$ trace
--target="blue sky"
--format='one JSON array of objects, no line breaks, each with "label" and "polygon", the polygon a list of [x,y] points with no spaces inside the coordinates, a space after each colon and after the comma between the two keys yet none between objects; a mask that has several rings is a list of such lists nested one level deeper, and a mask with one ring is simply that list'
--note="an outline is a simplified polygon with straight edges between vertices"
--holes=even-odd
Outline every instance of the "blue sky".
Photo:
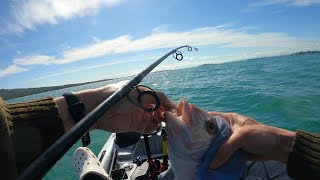
[{"label": "blue sky", "polygon": [[82,82],[129,75],[137,73],[172,48],[182,45],[189,44],[199,48],[199,52],[185,53],[186,60],[177,64],[171,57],[156,70],[180,68],[195,66],[206,63],[219,63],[257,57],[286,54],[303,50],[320,50],[320,0],[275,0],[237,1],[231,0],[217,1],[209,0],[205,1],[193,0],[186,1],[178,0],[163,0],[159,1],[141,0],[94,0],[90,1],[74,0],[65,1],[61,0],[14,0],[10,1],[4,0],[0,8],[0,77],[0,88],[38,87]]}]

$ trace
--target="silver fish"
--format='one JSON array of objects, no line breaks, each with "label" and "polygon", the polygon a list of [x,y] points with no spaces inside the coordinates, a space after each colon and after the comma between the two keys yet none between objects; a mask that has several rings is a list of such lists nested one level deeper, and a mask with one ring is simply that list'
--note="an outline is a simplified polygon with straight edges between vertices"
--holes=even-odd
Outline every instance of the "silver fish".
[{"label": "silver fish", "polygon": [[184,100],[180,100],[176,108],[174,113],[170,112],[165,112],[166,130],[168,137],[168,153],[171,163],[176,179],[181,180],[194,179],[195,172],[196,172],[202,161],[201,159],[210,146],[214,139],[216,135],[217,128],[217,124],[215,118],[205,111],[191,104]]}]

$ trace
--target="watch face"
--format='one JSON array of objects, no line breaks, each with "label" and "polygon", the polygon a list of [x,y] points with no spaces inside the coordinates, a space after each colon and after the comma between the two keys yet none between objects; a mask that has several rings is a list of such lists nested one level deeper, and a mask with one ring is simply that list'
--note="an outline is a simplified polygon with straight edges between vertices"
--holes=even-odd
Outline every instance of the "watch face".
[{"label": "watch face", "polygon": [[69,105],[69,111],[72,116],[76,122],[80,121],[85,115],[85,108],[82,102],[78,102],[74,104],[73,103],[70,107]]}]

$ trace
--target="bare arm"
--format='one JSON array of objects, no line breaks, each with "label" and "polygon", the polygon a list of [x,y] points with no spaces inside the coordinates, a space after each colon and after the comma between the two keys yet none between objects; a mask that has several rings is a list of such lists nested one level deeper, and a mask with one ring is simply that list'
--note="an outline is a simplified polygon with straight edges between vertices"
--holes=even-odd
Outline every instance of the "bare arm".
[{"label": "bare arm", "polygon": [[283,162],[287,162],[288,158],[292,145],[296,133],[291,131],[275,127],[264,125],[254,120],[244,116],[234,113],[222,113],[218,112],[218,114],[212,113],[223,117],[228,121],[231,126],[233,132],[229,139],[221,146],[214,160],[211,164],[211,168],[216,168],[220,166],[226,162],[230,157],[233,153],[239,149],[246,151],[249,155],[249,159],[256,161],[275,160]]},{"label": "bare arm", "polygon": [[219,149],[215,157],[210,164],[210,168],[218,168],[226,162],[234,152],[240,149],[248,153],[250,160],[259,161],[274,160],[287,163],[287,171],[289,176],[296,179],[320,179],[320,135],[301,131],[294,132],[287,130],[275,127],[264,125],[245,116],[234,113],[229,113],[213,112],[210,114],[222,116],[228,121],[232,129],[233,133],[230,137]]}]

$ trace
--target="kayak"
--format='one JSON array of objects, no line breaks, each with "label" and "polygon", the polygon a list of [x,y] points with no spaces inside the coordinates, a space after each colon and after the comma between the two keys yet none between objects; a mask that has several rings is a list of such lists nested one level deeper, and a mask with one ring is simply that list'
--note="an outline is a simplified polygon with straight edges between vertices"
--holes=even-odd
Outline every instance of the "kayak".
[{"label": "kayak", "polygon": [[[167,154],[163,152],[163,141],[162,137],[161,132],[157,132],[149,135],[142,135],[139,133],[130,132],[132,133],[127,133],[117,134],[113,133],[103,147],[99,153],[98,158],[106,172],[114,179],[126,179],[130,180],[137,179],[156,179],[161,174],[162,177],[166,172],[167,173],[163,167],[165,166],[164,162],[167,158]],[[148,141],[148,145],[151,153],[151,159],[148,158],[146,145],[145,141],[147,137]],[[167,160],[166,165],[170,166],[169,160]],[[149,163],[156,165],[152,167]],[[175,177],[173,175],[172,179]],[[135,136],[139,138],[135,138]]]},{"label": "kayak", "polygon": [[[86,147],[82,147],[77,149],[74,154],[74,165],[79,178],[80,179],[102,179],[125,180],[143,180],[145,179],[174,180],[174,173],[170,165],[170,159],[168,159],[165,137],[165,131],[159,129],[157,132],[146,135],[134,132],[122,133],[112,133],[98,155],[96,156]],[[254,179],[262,179],[290,180],[291,178],[287,176],[286,169],[286,164],[274,161],[257,162],[247,161],[245,170],[243,173],[243,179],[253,180]],[[88,153],[87,157],[81,155]],[[91,158],[93,160],[83,160]],[[89,162],[91,166],[86,166]]]}]

